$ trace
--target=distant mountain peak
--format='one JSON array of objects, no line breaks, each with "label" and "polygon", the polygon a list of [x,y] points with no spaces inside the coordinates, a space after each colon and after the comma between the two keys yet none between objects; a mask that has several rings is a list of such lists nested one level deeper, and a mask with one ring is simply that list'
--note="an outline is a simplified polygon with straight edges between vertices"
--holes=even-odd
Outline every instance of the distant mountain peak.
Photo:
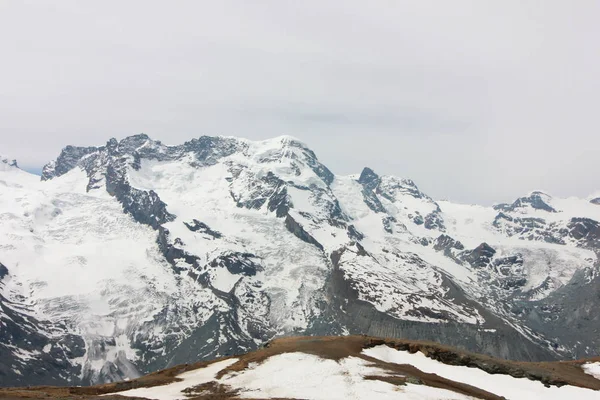
[{"label": "distant mountain peak", "polygon": [[367,167],[364,167],[358,179],[358,182],[364,185],[366,185],[370,186],[374,185],[374,187],[378,185],[380,181],[380,178],[378,174],[374,172],[371,168]]},{"label": "distant mountain peak", "polygon": [[552,197],[544,192],[537,190],[531,192],[526,196],[517,199],[511,204],[502,203],[494,206],[495,209],[510,212],[529,207],[533,209],[554,213],[559,212],[551,205]]},{"label": "distant mountain peak", "polygon": [[597,205],[600,205],[600,191],[596,191],[596,192],[586,198],[588,199],[590,203]]}]

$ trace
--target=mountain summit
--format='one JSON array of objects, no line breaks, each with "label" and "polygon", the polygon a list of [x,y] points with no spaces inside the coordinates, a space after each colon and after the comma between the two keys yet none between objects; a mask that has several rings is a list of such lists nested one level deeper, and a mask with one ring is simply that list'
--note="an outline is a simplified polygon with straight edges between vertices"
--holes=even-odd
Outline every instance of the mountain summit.
[{"label": "mountain summit", "polygon": [[600,344],[598,253],[600,246],[600,207],[591,199],[558,199],[536,191],[509,204],[486,207],[437,202],[419,190],[414,182],[364,169],[359,176],[338,176],[331,172],[304,143],[288,136],[262,141],[205,136],[171,147],[142,134],[96,147],[66,146],[56,160],[45,166],[41,179],[14,168],[0,168],[0,326],[1,385],[49,384],[76,385],[118,381],[190,361],[211,359],[251,351],[278,336],[363,334],[433,340],[498,357],[525,360],[552,360],[597,355]]}]

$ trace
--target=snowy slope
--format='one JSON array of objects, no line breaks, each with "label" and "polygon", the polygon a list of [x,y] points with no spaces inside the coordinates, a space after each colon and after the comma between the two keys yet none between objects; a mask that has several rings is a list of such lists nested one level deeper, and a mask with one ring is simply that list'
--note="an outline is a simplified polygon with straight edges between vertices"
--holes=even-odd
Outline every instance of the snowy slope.
[{"label": "snowy slope", "polygon": [[510,399],[524,399],[528,398],[559,399],[571,398],[584,399],[597,399],[600,395],[598,391],[572,386],[564,386],[560,387],[552,386],[548,387],[541,382],[530,380],[526,378],[516,378],[508,375],[492,374],[482,370],[465,366],[448,365],[429,358],[421,352],[412,354],[406,351],[400,351],[383,345],[364,350],[362,354],[390,363],[411,365],[423,372],[434,374],[453,381],[473,385],[488,392]]},{"label": "snowy slope", "polygon": [[215,363],[205,368],[184,373],[178,376],[182,381],[158,387],[134,389],[118,393],[118,395],[160,400],[181,400],[186,398],[183,391],[204,384],[215,382],[220,385],[226,385],[245,399],[294,398],[321,400],[358,400],[367,398],[380,399],[400,399],[398,398],[433,400],[442,398],[449,400],[464,400],[472,398],[467,396],[447,390],[421,385],[409,384],[401,388],[393,384],[374,379],[365,379],[366,376],[389,376],[388,372],[380,368],[371,367],[369,362],[354,356],[335,361],[304,353],[286,353],[270,357],[260,365],[254,365],[237,374],[229,374],[220,379],[216,379],[216,374],[239,360],[234,358]]},{"label": "snowy slope", "polygon": [[[26,359],[41,360],[58,347],[70,372],[57,375],[67,367],[41,361],[52,379],[86,384],[132,378],[170,365],[249,351],[278,335],[366,333],[383,336],[404,336],[437,340],[503,357],[541,359],[594,355],[599,344],[595,330],[599,328],[593,294],[599,283],[597,253],[600,246],[600,207],[591,199],[556,199],[536,191],[509,204],[486,207],[437,202],[421,192],[412,180],[379,175],[366,167],[359,176],[335,176],[304,143],[287,136],[257,142],[229,137],[203,137],[172,147],[141,134],[98,147],[66,147],[57,159],[45,167],[41,181],[4,157],[0,165],[0,260],[7,272],[0,275],[2,306],[28,318],[40,338],[6,346],[7,355],[24,365]],[[6,362],[6,382],[23,382],[28,372],[19,363]],[[575,336],[564,330],[565,320],[584,326]],[[13,320],[10,337],[23,337]],[[578,304],[578,313],[568,315],[571,300]],[[56,344],[68,334],[69,344]]]}]

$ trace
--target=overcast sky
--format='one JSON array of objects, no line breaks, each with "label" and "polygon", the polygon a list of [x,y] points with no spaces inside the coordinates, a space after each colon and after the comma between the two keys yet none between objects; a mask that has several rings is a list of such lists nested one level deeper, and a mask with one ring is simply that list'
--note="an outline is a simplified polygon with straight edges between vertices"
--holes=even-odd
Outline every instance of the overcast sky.
[{"label": "overcast sky", "polygon": [[23,167],[36,168],[56,157],[64,145],[102,145],[111,137],[120,138],[142,132],[171,145],[203,135],[233,135],[257,140],[289,133],[307,143],[335,174],[357,173],[366,165],[380,173],[412,178],[425,192],[438,199],[487,204],[510,200],[537,188],[558,196],[586,196],[600,189],[598,166],[600,158],[600,1],[441,1],[360,0],[172,1],[50,1],[0,0],[0,153],[16,158]]}]

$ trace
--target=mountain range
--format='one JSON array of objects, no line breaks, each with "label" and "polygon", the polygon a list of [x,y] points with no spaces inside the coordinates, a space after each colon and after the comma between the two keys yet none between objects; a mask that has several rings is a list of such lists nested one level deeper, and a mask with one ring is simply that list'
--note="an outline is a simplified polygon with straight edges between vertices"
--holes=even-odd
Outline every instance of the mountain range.
[{"label": "mountain range", "polygon": [[437,201],[421,191],[412,180],[379,174],[367,167],[358,175],[340,176],[331,172],[303,142],[286,136],[263,141],[205,136],[171,147],[142,134],[96,147],[66,146],[56,160],[45,166],[41,177],[20,170],[16,161],[0,156],[0,385],[87,385],[131,379],[179,364],[250,352],[280,336],[363,334],[382,337],[430,340],[501,358],[526,361],[548,361],[600,355],[600,196],[560,199],[536,190],[509,203],[488,207]]}]

